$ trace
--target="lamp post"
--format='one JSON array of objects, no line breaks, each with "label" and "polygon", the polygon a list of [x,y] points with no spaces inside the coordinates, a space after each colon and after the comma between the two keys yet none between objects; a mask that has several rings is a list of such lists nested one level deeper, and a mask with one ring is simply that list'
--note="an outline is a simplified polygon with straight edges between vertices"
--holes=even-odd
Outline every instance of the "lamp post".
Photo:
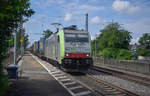
[{"label": "lamp post", "polygon": [[20,25],[21,37],[20,41],[21,45],[21,57],[23,57],[24,53],[24,33],[23,26],[23,22],[21,21]]},{"label": "lamp post", "polygon": [[95,58],[96,56],[97,46],[97,42],[96,42],[98,35],[96,32],[95,37]]},{"label": "lamp post", "polygon": [[16,65],[16,40],[17,36],[16,38],[17,34],[17,30],[18,29],[14,28],[14,65]]}]

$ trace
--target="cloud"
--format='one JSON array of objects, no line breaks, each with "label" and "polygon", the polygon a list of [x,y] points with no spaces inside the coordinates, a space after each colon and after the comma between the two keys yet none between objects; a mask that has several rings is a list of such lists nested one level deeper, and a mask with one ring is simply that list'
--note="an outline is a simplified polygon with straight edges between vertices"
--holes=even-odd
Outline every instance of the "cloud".
[{"label": "cloud", "polygon": [[67,3],[63,5],[64,11],[64,12],[68,12],[74,14],[80,14],[91,13],[92,12],[104,10],[106,7],[102,6],[95,6],[87,4],[82,4],[75,2],[70,2],[72,3]]},{"label": "cloud", "polygon": [[127,22],[124,26],[125,26],[125,28],[132,32],[134,33],[132,34],[141,35],[145,33],[150,33],[150,29],[149,31],[150,27],[149,28],[150,24],[150,18],[143,18],[145,19],[136,20]]},{"label": "cloud", "polygon": [[129,1],[127,1],[115,0],[112,5],[113,10],[114,10],[120,13],[124,13],[131,14],[139,12],[140,8],[137,6],[132,5]]},{"label": "cloud", "polygon": [[62,0],[47,0],[48,3],[51,4],[55,3],[60,4],[62,4],[66,1]]},{"label": "cloud", "polygon": [[102,19],[97,16],[96,16],[92,18],[90,22],[92,24],[100,24],[105,22],[107,20]]},{"label": "cloud", "polygon": [[72,18],[72,14],[68,13],[66,13],[64,20],[68,22],[69,20],[70,22]]},{"label": "cloud", "polygon": [[99,17],[97,16],[95,16],[95,17],[91,19],[91,23],[95,24],[99,24],[101,21]]},{"label": "cloud", "polygon": [[86,10],[93,11],[104,10],[106,8],[103,6],[98,6],[86,5],[80,5],[78,8],[81,10]]},{"label": "cloud", "polygon": [[70,22],[68,21],[72,21],[72,23],[80,23],[81,26],[85,26],[83,23],[85,19],[85,16],[83,16],[87,13],[91,14],[98,11],[105,10],[105,7],[103,6],[96,6],[88,4],[82,4],[76,1],[69,3],[67,3],[61,6],[63,9],[64,14],[65,12],[64,21]]}]

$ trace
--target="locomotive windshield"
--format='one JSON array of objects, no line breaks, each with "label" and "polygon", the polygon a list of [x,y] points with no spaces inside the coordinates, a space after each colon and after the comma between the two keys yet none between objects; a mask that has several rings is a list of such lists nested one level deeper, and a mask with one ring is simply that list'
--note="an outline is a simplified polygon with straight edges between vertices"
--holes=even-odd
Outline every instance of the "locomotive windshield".
[{"label": "locomotive windshield", "polygon": [[68,42],[85,42],[83,43],[88,42],[89,42],[88,34],[65,34],[65,41]]}]

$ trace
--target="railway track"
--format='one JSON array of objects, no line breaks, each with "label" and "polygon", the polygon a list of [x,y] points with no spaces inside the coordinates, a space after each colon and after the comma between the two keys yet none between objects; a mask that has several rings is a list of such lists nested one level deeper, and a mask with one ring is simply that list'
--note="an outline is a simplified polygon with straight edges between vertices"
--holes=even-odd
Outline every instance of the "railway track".
[{"label": "railway track", "polygon": [[114,85],[110,83],[104,81],[93,76],[91,75],[94,75],[90,73],[86,75],[86,77],[96,82],[100,87],[104,89],[105,92],[99,91],[101,90],[96,89],[95,92],[101,94],[103,96],[140,96],[136,94],[121,88]]},{"label": "railway track", "polygon": [[104,81],[100,79],[93,76],[92,73],[90,73],[88,74],[75,76],[69,73],[66,73],[55,67],[50,64],[45,63],[41,60],[39,60],[33,56],[35,59],[36,60],[43,66],[65,89],[69,91],[68,92],[72,94],[72,96],[140,96],[136,94],[128,91],[119,87],[115,86],[112,84]]},{"label": "railway track", "polygon": [[71,74],[66,73],[67,76],[71,78],[75,78],[77,82],[86,87],[87,88],[97,96],[140,96],[136,94],[121,88],[114,85],[110,83],[104,81],[100,79],[96,78],[93,76],[92,76],[93,74],[91,73],[84,75],[79,76],[81,75],[75,75],[75,76]]},{"label": "railway track", "polygon": [[[129,91],[116,86],[103,80],[102,80],[99,78],[94,77],[92,73],[90,73],[83,75],[81,75],[77,74],[79,75],[74,75],[66,73],[67,76],[71,78],[75,78],[77,82],[86,87],[87,88],[97,96],[140,96],[140,95],[133,93]],[[94,84],[91,84],[92,83]]]},{"label": "railway track", "polygon": [[137,76],[130,74],[118,71],[109,69],[96,66],[95,66],[90,69],[95,70],[99,72],[102,72],[115,76],[129,81],[134,82],[138,84],[140,84],[150,88],[150,79],[148,78]]}]

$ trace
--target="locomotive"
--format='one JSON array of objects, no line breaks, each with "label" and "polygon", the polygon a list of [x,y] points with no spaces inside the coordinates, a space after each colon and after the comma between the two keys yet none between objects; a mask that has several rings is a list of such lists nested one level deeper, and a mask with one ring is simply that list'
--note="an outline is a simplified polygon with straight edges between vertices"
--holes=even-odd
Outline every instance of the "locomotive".
[{"label": "locomotive", "polygon": [[48,38],[47,39],[41,38],[39,41],[34,43],[34,48],[33,52],[36,54],[40,55],[40,57],[44,58],[50,62],[56,65],[63,70],[69,72],[84,72],[88,71],[89,68],[93,65],[93,61],[91,55],[90,36],[88,32],[84,30],[78,30],[75,25],[70,27],[66,27],[53,34]]}]

